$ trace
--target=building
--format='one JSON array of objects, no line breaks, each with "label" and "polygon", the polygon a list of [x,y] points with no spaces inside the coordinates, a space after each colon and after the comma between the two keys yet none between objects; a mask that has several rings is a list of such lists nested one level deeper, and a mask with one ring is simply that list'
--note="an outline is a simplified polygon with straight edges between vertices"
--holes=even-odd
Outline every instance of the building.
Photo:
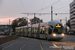
[{"label": "building", "polygon": [[13,30],[11,25],[0,25],[0,34],[10,34],[8,33],[13,31]]},{"label": "building", "polygon": [[70,25],[71,29],[69,30],[75,31],[75,0],[72,0],[74,1],[70,3]]}]

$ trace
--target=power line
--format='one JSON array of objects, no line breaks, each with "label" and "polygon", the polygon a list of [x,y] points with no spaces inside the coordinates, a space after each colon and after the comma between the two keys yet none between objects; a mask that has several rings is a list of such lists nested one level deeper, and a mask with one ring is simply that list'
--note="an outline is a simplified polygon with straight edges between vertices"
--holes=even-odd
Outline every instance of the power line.
[{"label": "power line", "polygon": [[68,6],[68,5],[61,7],[57,9],[53,10],[54,11],[62,9]]},{"label": "power line", "polygon": [[[51,15],[51,13],[22,13],[20,14],[31,15],[35,15],[33,14],[38,15]],[[53,13],[54,15],[58,14],[62,15],[63,14],[63,15],[67,14],[71,14],[70,13]]]},{"label": "power line", "polygon": [[34,12],[38,12],[43,10],[46,9],[51,8],[49,7],[45,8],[43,8],[36,11]]},{"label": "power line", "polygon": [[51,8],[49,7],[59,2],[61,0],[59,0],[57,1],[52,4],[45,7],[41,9],[36,11],[37,12],[47,8]]},{"label": "power line", "polygon": [[61,0],[59,0],[57,1],[50,5],[53,5],[59,2]]},{"label": "power line", "polygon": [[43,9],[45,1],[46,0],[43,0],[43,2],[42,9]]},{"label": "power line", "polygon": [[21,3],[25,11],[27,12],[22,2],[22,0],[20,0]]},{"label": "power line", "polygon": [[[63,9],[69,5],[67,5],[62,7],[61,7],[54,10],[52,11],[56,11],[62,9]],[[48,10],[47,14],[49,12]]]}]

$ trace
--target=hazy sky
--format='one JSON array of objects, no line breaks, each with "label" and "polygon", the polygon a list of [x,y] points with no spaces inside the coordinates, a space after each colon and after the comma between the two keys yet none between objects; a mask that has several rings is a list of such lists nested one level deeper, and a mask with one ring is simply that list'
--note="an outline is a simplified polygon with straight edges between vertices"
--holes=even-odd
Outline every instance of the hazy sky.
[{"label": "hazy sky", "polygon": [[[51,6],[48,5],[50,5],[53,4],[52,6],[53,6],[53,13],[69,13],[70,10],[69,10],[70,8],[69,8],[69,5],[73,0],[0,0],[0,24],[7,24],[10,18],[11,19],[11,21],[14,20],[15,18],[19,18],[19,17],[28,17],[28,18],[33,18],[34,16],[33,15],[25,15],[25,14],[21,14],[21,13],[50,13],[51,10],[50,10],[51,9]],[[53,15],[53,18],[54,20],[64,19],[63,22],[65,21],[65,17],[67,17],[68,20],[70,16],[70,14],[58,14],[58,15],[55,15],[55,14]],[[39,17],[39,18],[43,19],[44,22],[50,21],[50,15],[38,15],[36,14],[36,17]],[[41,9],[43,8],[46,7],[45,9]],[[55,3],[54,5],[53,3]],[[39,12],[38,10],[40,10]],[[47,6],[48,6],[48,7]]]}]

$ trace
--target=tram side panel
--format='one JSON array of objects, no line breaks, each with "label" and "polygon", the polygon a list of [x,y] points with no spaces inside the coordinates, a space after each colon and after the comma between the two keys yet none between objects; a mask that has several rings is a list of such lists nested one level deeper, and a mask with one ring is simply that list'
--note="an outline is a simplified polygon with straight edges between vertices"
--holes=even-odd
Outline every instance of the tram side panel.
[{"label": "tram side panel", "polygon": [[47,39],[47,33],[48,35],[47,27],[45,26],[40,26],[40,36],[38,36],[42,39]]},{"label": "tram side panel", "polygon": [[28,27],[28,37],[31,37],[31,27]]},{"label": "tram side panel", "polygon": [[27,35],[28,31],[27,33],[27,28],[24,28],[25,34],[26,37]]},{"label": "tram side panel", "polygon": [[31,36],[33,39],[34,35],[34,28],[32,24],[32,26]]},{"label": "tram side panel", "polygon": [[26,36],[26,28],[24,28],[24,36]]},{"label": "tram side panel", "polygon": [[21,28],[21,36],[23,36],[23,28]]},{"label": "tram side panel", "polygon": [[52,35],[54,27],[51,25],[49,25],[47,31],[48,31],[47,38],[48,39],[52,39],[53,36]]},{"label": "tram side panel", "polygon": [[15,34],[18,35],[18,29],[15,29]]},{"label": "tram side panel", "polygon": [[34,38],[38,38],[38,27],[34,27]]}]

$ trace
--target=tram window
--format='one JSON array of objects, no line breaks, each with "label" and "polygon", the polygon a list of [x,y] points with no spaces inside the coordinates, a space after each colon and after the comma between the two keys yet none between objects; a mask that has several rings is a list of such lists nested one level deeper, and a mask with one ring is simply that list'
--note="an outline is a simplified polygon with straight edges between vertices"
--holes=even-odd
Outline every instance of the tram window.
[{"label": "tram window", "polygon": [[26,32],[26,29],[24,29],[24,32]]},{"label": "tram window", "polygon": [[50,28],[53,29],[53,26],[50,25]]},{"label": "tram window", "polygon": [[31,28],[28,28],[28,33],[31,33]]},{"label": "tram window", "polygon": [[19,28],[19,32],[20,34],[20,30]]},{"label": "tram window", "polygon": [[49,27],[48,29],[48,33],[51,34],[52,32],[52,27]]},{"label": "tram window", "polygon": [[17,33],[17,28],[16,31]]},{"label": "tram window", "polygon": [[18,28],[18,34],[20,32]]},{"label": "tram window", "polygon": [[37,33],[37,28],[33,28],[33,32],[36,33]]},{"label": "tram window", "polygon": [[34,28],[32,28],[32,33],[34,33]]},{"label": "tram window", "polygon": [[18,28],[18,32],[19,34],[19,30]]},{"label": "tram window", "polygon": [[35,33],[37,33],[38,29],[39,28],[35,28]]},{"label": "tram window", "polygon": [[25,31],[27,34],[27,27]]},{"label": "tram window", "polygon": [[37,32],[37,27],[36,29],[36,34]]},{"label": "tram window", "polygon": [[54,31],[56,33],[62,33],[63,31],[63,29],[61,28],[55,28]]},{"label": "tram window", "polygon": [[45,28],[46,29],[44,25],[43,27],[41,26],[40,30],[40,34],[45,34],[45,30],[46,32]]},{"label": "tram window", "polygon": [[22,28],[21,31],[22,33]]},{"label": "tram window", "polygon": [[17,28],[17,32],[18,34],[18,30]]},{"label": "tram window", "polygon": [[22,31],[23,33],[23,28]]},{"label": "tram window", "polygon": [[44,35],[45,31],[45,28],[44,26],[42,34],[43,33]]},{"label": "tram window", "polygon": [[46,28],[46,34],[48,34],[48,28]]},{"label": "tram window", "polygon": [[25,27],[24,32],[27,33],[27,29]]},{"label": "tram window", "polygon": [[42,34],[42,29],[40,29],[40,34]]}]

